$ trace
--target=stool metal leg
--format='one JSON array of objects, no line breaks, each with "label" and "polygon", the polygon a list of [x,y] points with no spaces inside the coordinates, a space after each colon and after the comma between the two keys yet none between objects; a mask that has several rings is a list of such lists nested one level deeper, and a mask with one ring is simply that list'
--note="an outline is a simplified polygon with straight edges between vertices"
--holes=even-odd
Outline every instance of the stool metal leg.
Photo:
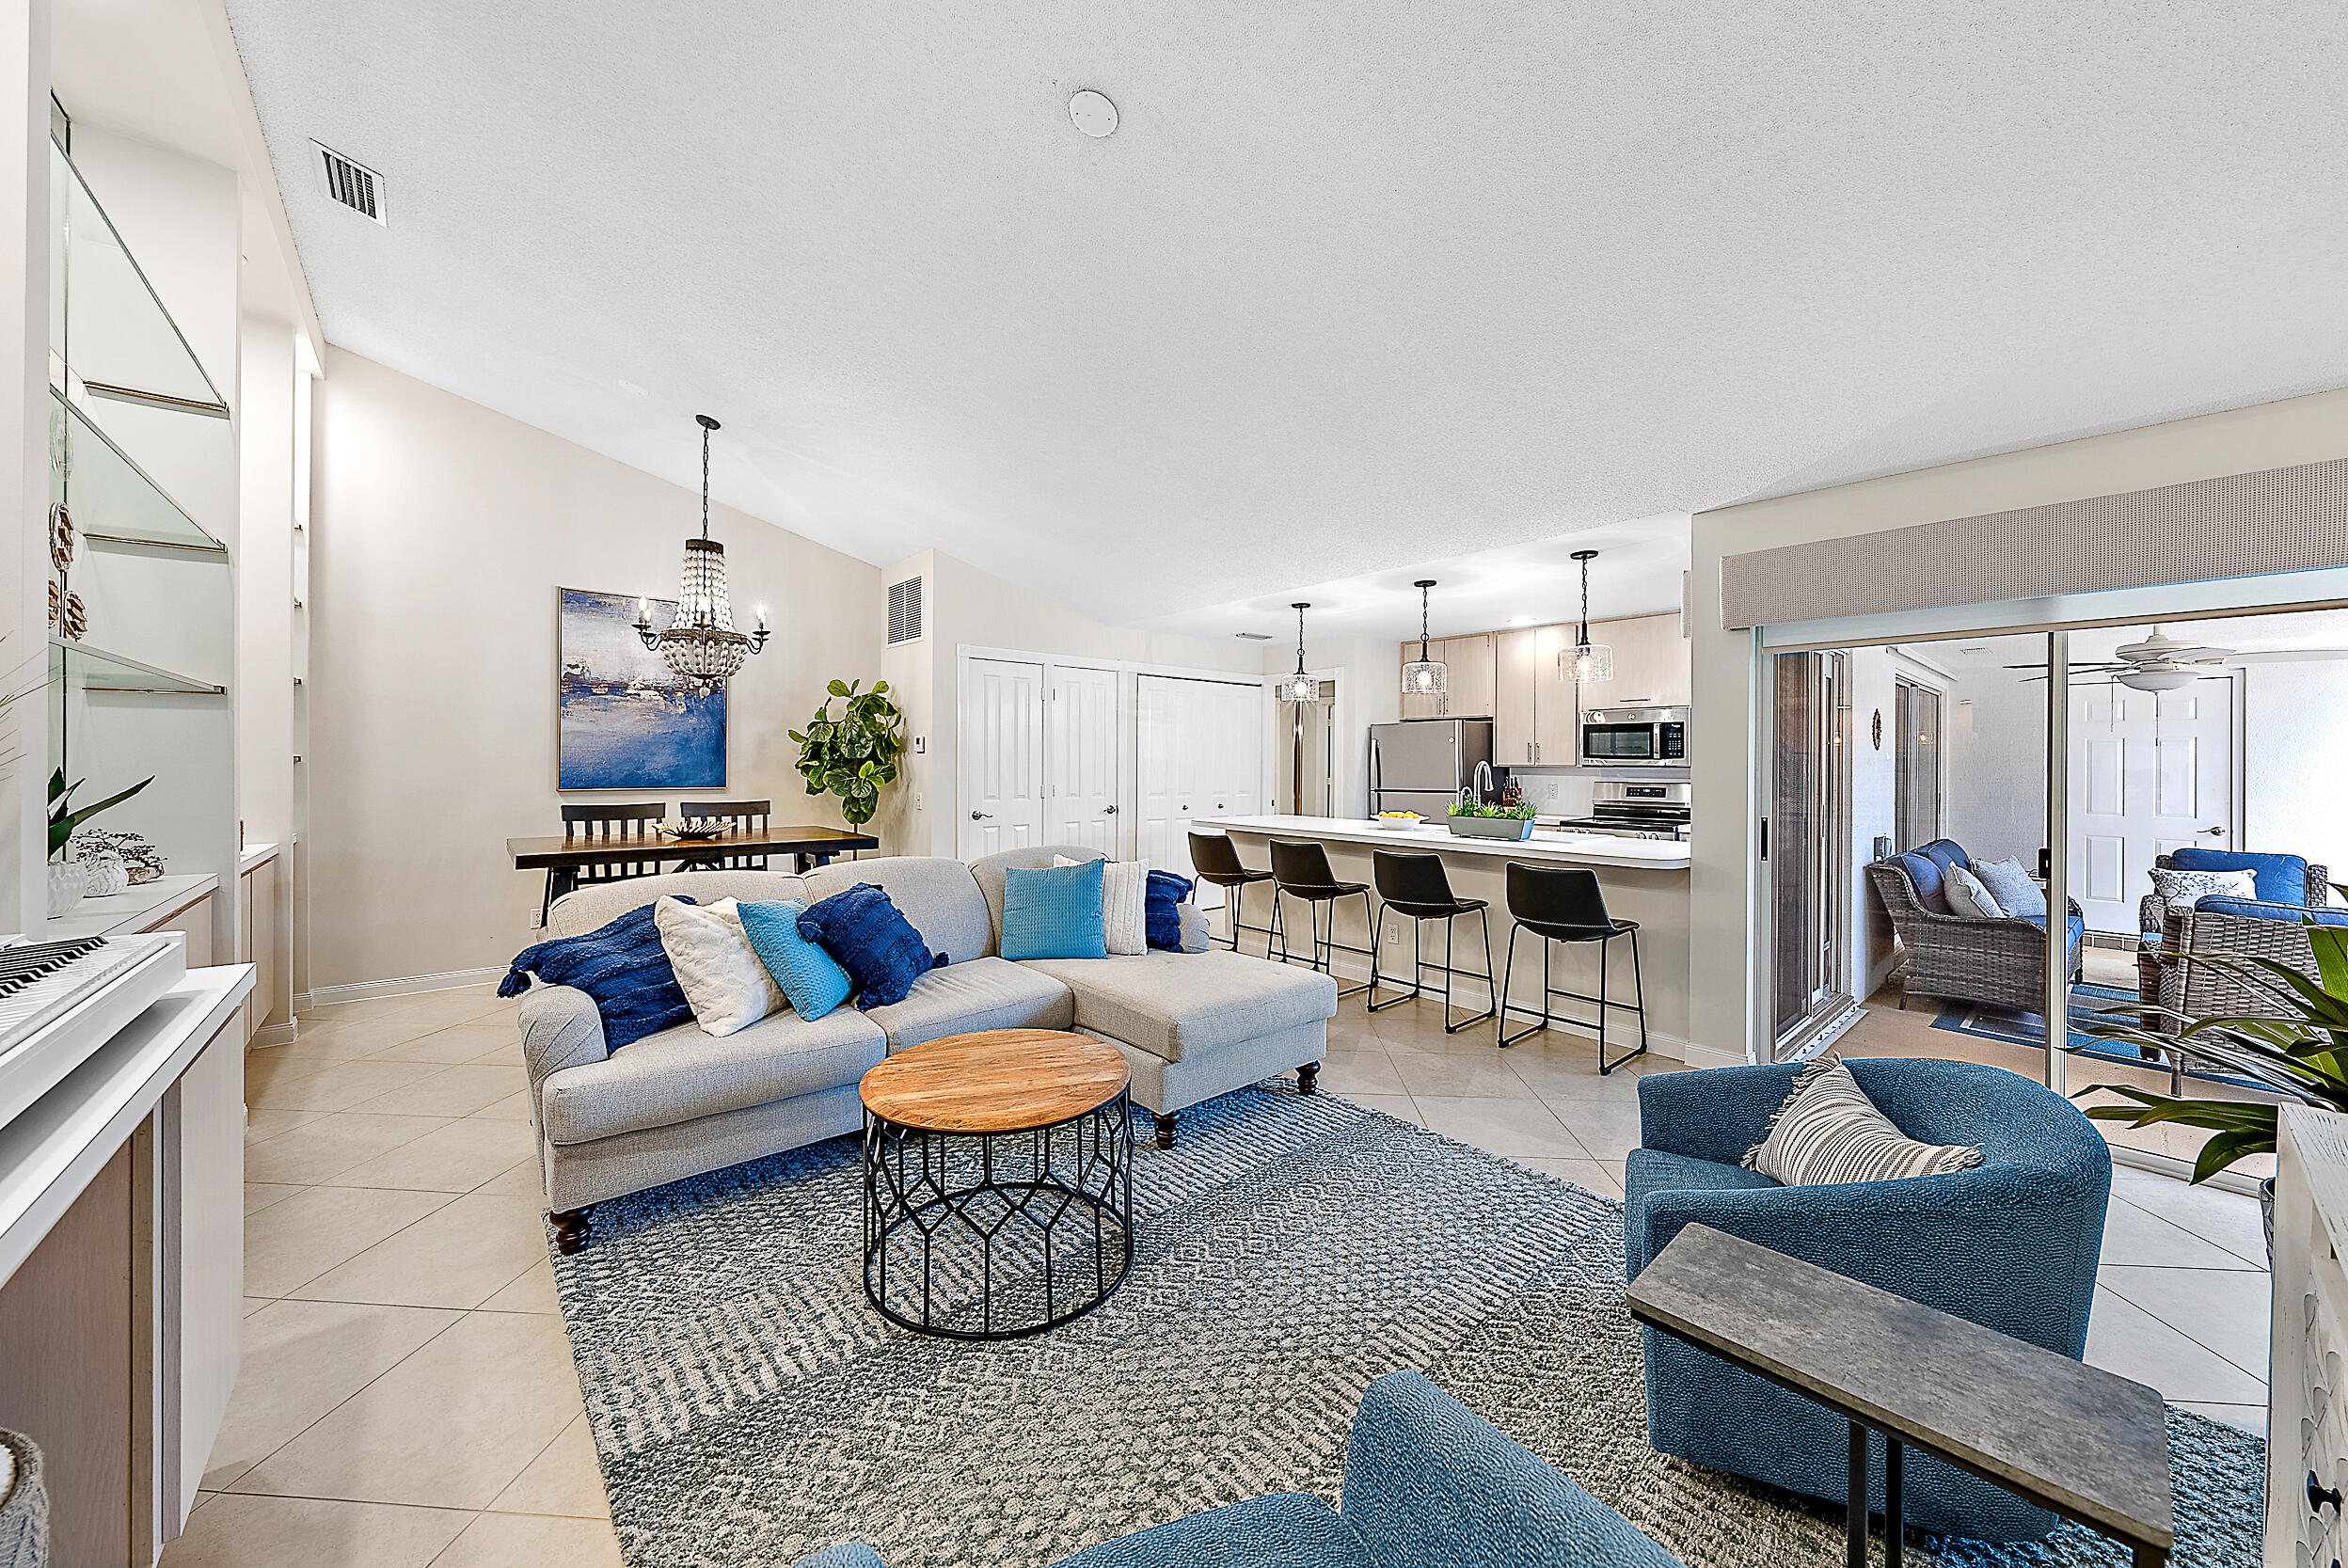
[{"label": "stool metal leg", "polygon": [[1451,990],[1452,978],[1451,971],[1452,933],[1456,916],[1447,917],[1445,1014],[1447,1034],[1455,1033],[1498,1014],[1499,993],[1494,983],[1489,941],[1488,911],[1488,908],[1478,910],[1486,963],[1484,977],[1487,983],[1488,1002],[1485,1011],[1452,1022]]},{"label": "stool metal leg", "polygon": [[[1334,957],[1340,946],[1335,941],[1337,898],[1327,900],[1330,912],[1325,936],[1319,936],[1317,919],[1315,927],[1319,960],[1314,967],[1336,979]],[[1375,957],[1372,954],[1372,980],[1346,987],[1341,981],[1338,999],[1372,990],[1375,976]],[[1372,918],[1371,896],[1366,889],[1361,892],[1364,902],[1365,921]],[[1317,912],[1319,904],[1316,900],[1312,906]],[[1376,939],[1372,930],[1373,946]]]},{"label": "stool metal leg", "polygon": [[1232,951],[1238,951],[1241,927],[1242,901],[1245,885],[1244,881],[1230,888],[1227,903],[1230,930],[1230,946]]},{"label": "stool metal leg", "polygon": [[[1496,1044],[1504,1049],[1535,1033],[1547,1024],[1530,1026],[1512,1036],[1507,1031],[1505,1022],[1509,992],[1513,980],[1515,942],[1521,927],[1512,925],[1500,985],[1500,994],[1496,1025]],[[1545,950],[1547,943],[1544,938]]]},{"label": "stool metal leg", "polygon": [[1634,1003],[1625,1009],[1637,1015],[1640,1030],[1640,1043],[1636,1050],[1627,1052],[1610,1064],[1607,1060],[1605,1028],[1607,1014],[1605,970],[1607,954],[1610,946],[1610,938],[1600,943],[1601,962],[1600,1004],[1598,1045],[1600,1072],[1602,1076],[1626,1062],[1648,1053],[1647,1025],[1643,1006],[1643,983],[1639,953],[1637,929],[1628,931],[1634,969]]},{"label": "stool metal leg", "polygon": [[[1374,1013],[1419,996],[1419,971],[1414,961],[1410,990],[1380,1001],[1374,993],[1381,977],[1379,963],[1383,938],[1384,919],[1388,908],[1382,906],[1376,910],[1372,936],[1372,972],[1369,997],[1365,1005],[1367,1011]],[[1414,960],[1417,956],[1417,938],[1418,923],[1414,921]]]}]

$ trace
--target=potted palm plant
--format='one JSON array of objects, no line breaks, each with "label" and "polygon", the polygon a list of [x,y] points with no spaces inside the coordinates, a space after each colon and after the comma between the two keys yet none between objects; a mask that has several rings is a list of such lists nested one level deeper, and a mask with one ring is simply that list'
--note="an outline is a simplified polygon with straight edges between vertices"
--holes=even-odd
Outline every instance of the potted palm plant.
[{"label": "potted palm plant", "polygon": [[[2090,1037],[2165,1052],[2183,1046],[2191,1054],[2293,1101],[2335,1113],[2348,1111],[2348,927],[2321,925],[2309,918],[2305,923],[2319,976],[2313,980],[2291,965],[2261,957],[2201,957],[2197,962],[2222,965],[2275,1009],[2273,1015],[2221,1015],[2188,1021],[2174,1039],[2151,1033],[2125,1013],[2091,1014],[2081,1029]],[[2277,1149],[2277,1106],[2251,1101],[2169,1096],[2125,1085],[2097,1084],[2076,1093],[2113,1092],[2134,1103],[2086,1106],[2088,1117],[2126,1122],[2135,1129],[2166,1122],[2212,1131],[2197,1160],[2191,1180],[2199,1183],[2244,1159]],[[2272,1253],[2274,1184],[2271,1177],[2261,1183],[2270,1257]]]}]

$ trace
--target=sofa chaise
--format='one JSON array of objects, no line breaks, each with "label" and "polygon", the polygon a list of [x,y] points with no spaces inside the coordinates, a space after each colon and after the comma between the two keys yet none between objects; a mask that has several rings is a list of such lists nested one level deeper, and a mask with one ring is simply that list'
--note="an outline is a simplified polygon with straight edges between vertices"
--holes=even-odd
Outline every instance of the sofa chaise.
[{"label": "sofa chaise", "polygon": [[[547,1201],[564,1252],[587,1244],[590,1205],[862,1129],[858,1080],[889,1053],[955,1034],[1002,1028],[1075,1029],[1117,1047],[1132,1068],[1132,1098],[1153,1114],[1159,1145],[1170,1148],[1181,1109],[1292,1069],[1311,1093],[1338,990],[1330,977],[1224,950],[1012,962],[997,955],[1006,871],[1050,865],[1055,855],[1099,860],[1099,851],[1063,845],[1008,851],[973,863],[907,856],[835,863],[804,875],[744,869],[683,872],[579,888],[548,910],[549,937],[581,936],[662,895],[817,900],[864,881],[883,889],[947,964],[920,977],[904,1002],[862,1012],[849,1005],[812,1022],[786,1008],[728,1037],[713,1037],[690,1022],[610,1052],[593,999],[572,988],[535,983],[523,994],[517,1014]],[[1188,928],[1204,928],[1195,911],[1184,911]]]},{"label": "sofa chaise", "polygon": [[[1306,1493],[1275,1494],[1218,1508],[1084,1549],[1061,1560],[1056,1568],[1682,1568],[1678,1561],[1569,1478],[1499,1432],[1415,1371],[1397,1370],[1372,1382],[1359,1406],[1346,1452],[1341,1510]],[[800,1560],[795,1568],[885,1568],[880,1556],[865,1544],[830,1547]]]}]

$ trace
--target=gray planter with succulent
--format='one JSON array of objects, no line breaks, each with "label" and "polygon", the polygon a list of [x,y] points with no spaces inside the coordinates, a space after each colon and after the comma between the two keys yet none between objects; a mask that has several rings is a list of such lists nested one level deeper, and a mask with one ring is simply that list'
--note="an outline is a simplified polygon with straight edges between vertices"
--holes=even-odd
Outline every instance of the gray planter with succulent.
[{"label": "gray planter with succulent", "polygon": [[1447,827],[1454,836],[1476,836],[1510,841],[1522,841],[1531,837],[1535,814],[1533,806],[1522,803],[1514,806],[1485,805],[1464,799],[1452,802],[1447,812]]},{"label": "gray planter with succulent", "polygon": [[[2304,920],[2319,978],[2311,979],[2289,964],[2258,956],[2200,956],[2194,961],[2223,967],[2275,1008],[2273,1015],[2233,1015],[2187,1020],[2174,1037],[2147,1031],[2132,1012],[2108,1011],[2086,1015],[2079,1028],[2091,1037],[2136,1045],[2141,1050],[2178,1050],[2300,1104],[2335,1113],[2348,1112],[2348,927],[2322,925],[2309,916]],[[2191,1180],[2201,1183],[2245,1158],[2277,1150],[2277,1106],[2236,1100],[2173,1097],[2124,1085],[2096,1084],[2076,1093],[2113,1092],[2135,1103],[2086,1106],[2089,1117],[2123,1121],[2135,1128],[2166,1123],[2208,1129],[2214,1134],[2201,1148]],[[2270,1265],[2273,1254],[2274,1182],[2270,1177],[2260,1183]]]},{"label": "gray planter with succulent", "polygon": [[[860,691],[860,682],[830,681],[827,698],[804,730],[787,732],[802,750],[794,767],[805,780],[807,795],[833,794],[840,799],[842,815],[850,825],[867,824],[877,810],[880,790],[896,780],[903,743],[901,711],[888,699],[889,683],[878,680],[870,691]],[[835,719],[831,712],[833,700],[845,700],[845,710]]]}]

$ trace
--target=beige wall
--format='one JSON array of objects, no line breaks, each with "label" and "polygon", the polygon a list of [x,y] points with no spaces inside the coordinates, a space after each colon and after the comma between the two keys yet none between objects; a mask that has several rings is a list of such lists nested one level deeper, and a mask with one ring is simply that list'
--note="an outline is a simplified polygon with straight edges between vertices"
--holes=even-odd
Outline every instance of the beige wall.
[{"label": "beige wall", "polygon": [[[1854,536],[1936,521],[2348,456],[2348,391],[2320,394],[1697,514],[1692,537],[1694,716],[1691,762],[1695,796],[1691,951],[1708,956],[1690,975],[1692,1039],[1727,1052],[1753,1046],[1766,1055],[1754,1003],[1764,977],[1757,954],[1755,826],[1760,808],[1753,786],[1757,662],[1750,634],[1722,629],[1717,605],[1723,556],[1786,545]],[[2212,559],[2210,576],[2225,577],[2229,562]]]},{"label": "beige wall", "polygon": [[[555,776],[556,587],[674,595],[682,540],[698,517],[694,495],[356,356],[330,349],[315,400],[308,756],[310,988],[499,967],[531,941],[540,877],[510,868],[505,837],[560,832]],[[726,546],[737,605],[769,604],[775,636],[733,684],[728,788],[667,798],[772,797],[780,817],[837,824],[836,800],[804,797],[785,731],[807,718],[829,678],[873,674],[881,641],[877,569],[721,506],[712,531]]]},{"label": "beige wall", "polygon": [[[880,575],[885,583],[918,574],[927,576],[928,635],[920,641],[886,651],[880,667],[906,708],[909,754],[900,783],[875,823],[886,825],[885,841],[909,852],[952,856],[956,847],[955,801],[957,652],[961,647],[1004,649],[1080,659],[1112,660],[1256,674],[1259,671],[1262,645],[1235,639],[1211,640],[1108,626],[1035,592],[933,550],[899,562]],[[924,741],[924,754],[911,754],[912,736]]]}]

